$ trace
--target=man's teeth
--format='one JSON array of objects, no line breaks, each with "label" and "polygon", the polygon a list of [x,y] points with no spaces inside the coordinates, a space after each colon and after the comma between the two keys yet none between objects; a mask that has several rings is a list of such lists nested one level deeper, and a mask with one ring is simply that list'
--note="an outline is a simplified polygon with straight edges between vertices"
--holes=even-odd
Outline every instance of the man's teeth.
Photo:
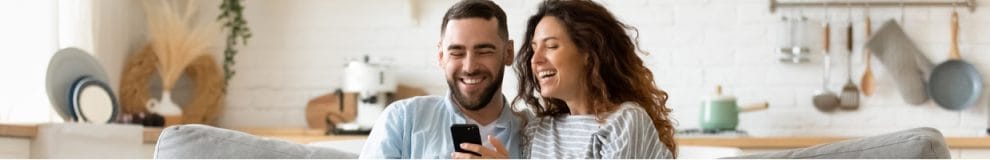
[{"label": "man's teeth", "polygon": [[541,71],[539,72],[538,73],[538,77],[542,78],[551,77],[549,76],[554,76],[556,73],[556,71]]},{"label": "man's teeth", "polygon": [[480,83],[482,79],[479,78],[475,79],[466,79],[466,78],[462,80],[464,83],[469,84],[475,84]]}]

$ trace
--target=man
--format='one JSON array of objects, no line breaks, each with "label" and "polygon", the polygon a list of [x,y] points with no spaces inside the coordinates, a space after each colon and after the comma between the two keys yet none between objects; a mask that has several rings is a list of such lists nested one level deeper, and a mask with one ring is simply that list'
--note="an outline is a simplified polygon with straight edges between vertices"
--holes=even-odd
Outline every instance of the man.
[{"label": "man", "polygon": [[[518,133],[523,123],[514,113],[501,91],[504,68],[512,64],[513,56],[512,42],[508,37],[505,13],[499,6],[489,0],[465,0],[457,3],[448,10],[444,16],[441,31],[441,39],[438,45],[438,64],[444,71],[449,90],[445,96],[426,96],[416,97],[396,102],[387,107],[376,123],[359,158],[422,159],[451,158],[452,155],[467,154],[455,151],[450,128],[452,124],[475,124],[479,126],[483,145],[467,145],[463,148],[473,151],[484,152],[483,155],[506,155],[510,158],[520,158],[522,138]],[[493,149],[506,147],[509,151]]]}]

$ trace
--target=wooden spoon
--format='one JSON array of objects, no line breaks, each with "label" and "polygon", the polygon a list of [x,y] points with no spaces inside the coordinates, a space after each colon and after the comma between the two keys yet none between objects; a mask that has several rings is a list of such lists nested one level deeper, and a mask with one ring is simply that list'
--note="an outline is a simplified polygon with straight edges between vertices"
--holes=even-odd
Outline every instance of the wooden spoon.
[{"label": "wooden spoon", "polygon": [[[871,67],[871,57],[869,49],[865,49],[863,52],[865,57],[866,64],[866,68],[861,79],[860,85],[862,92],[865,96],[872,96],[875,90],[874,82],[874,78]],[[868,39],[871,35],[872,31],[871,19],[868,14],[866,17],[866,23],[865,34]]]}]

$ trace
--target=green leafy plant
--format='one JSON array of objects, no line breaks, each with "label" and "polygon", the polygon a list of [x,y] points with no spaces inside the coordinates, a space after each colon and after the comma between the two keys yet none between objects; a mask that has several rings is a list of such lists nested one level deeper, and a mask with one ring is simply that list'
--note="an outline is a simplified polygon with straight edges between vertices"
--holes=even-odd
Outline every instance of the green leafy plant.
[{"label": "green leafy plant", "polygon": [[226,39],[226,46],[224,52],[224,61],[223,68],[225,75],[225,81],[229,82],[232,77],[237,73],[232,68],[236,63],[234,57],[237,55],[238,51],[236,47],[238,43],[245,45],[247,45],[247,40],[253,35],[248,27],[243,15],[244,7],[241,0],[223,0],[223,1],[220,7],[222,13],[218,16],[217,20],[222,22],[228,33]]}]

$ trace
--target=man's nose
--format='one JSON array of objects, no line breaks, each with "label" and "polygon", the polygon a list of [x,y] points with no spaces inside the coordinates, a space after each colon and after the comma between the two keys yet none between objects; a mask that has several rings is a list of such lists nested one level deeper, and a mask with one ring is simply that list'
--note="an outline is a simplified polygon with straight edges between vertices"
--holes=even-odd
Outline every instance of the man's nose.
[{"label": "man's nose", "polygon": [[479,63],[479,57],[476,53],[470,52],[469,52],[463,60],[462,71],[469,73],[473,73],[480,68],[481,63]]}]

